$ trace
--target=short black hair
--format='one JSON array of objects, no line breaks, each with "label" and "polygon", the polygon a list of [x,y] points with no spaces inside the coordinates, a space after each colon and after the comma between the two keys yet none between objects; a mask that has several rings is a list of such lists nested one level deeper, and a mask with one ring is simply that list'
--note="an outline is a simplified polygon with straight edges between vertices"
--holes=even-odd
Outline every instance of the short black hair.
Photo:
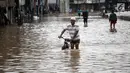
[{"label": "short black hair", "polygon": [[114,13],[114,10],[111,10],[112,13]]}]

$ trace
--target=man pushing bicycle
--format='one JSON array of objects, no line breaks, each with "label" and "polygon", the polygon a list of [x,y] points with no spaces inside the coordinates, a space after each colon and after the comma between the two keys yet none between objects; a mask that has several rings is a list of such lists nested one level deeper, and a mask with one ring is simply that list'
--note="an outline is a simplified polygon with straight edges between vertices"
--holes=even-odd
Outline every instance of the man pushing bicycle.
[{"label": "man pushing bicycle", "polygon": [[63,35],[65,31],[68,31],[71,38],[70,45],[71,43],[71,49],[74,49],[74,47],[77,49],[79,49],[80,40],[79,35],[79,26],[77,25],[75,25],[76,18],[75,17],[71,17],[70,21],[71,19],[71,25],[68,25],[67,28],[66,28],[62,31],[60,36],[58,37],[61,38],[62,38],[62,34]]}]

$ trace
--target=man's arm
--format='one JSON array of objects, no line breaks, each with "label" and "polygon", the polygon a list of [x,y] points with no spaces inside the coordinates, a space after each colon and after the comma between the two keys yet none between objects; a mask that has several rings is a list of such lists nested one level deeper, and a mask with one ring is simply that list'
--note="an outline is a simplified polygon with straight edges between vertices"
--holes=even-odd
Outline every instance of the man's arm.
[{"label": "man's arm", "polygon": [[66,30],[65,28],[61,33],[59,37],[60,39]]},{"label": "man's arm", "polygon": [[117,22],[117,15],[115,13],[116,19]]},{"label": "man's arm", "polygon": [[110,21],[111,21],[111,17],[112,15],[110,13],[109,20]]}]

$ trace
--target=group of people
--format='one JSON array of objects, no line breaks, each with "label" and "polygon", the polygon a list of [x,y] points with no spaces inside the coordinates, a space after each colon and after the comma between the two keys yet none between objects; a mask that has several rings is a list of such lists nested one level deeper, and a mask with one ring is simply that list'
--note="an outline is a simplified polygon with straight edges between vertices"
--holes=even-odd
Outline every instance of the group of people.
[{"label": "group of people", "polygon": [[[60,38],[62,38],[62,34],[63,35],[65,31],[69,31],[69,32],[71,39],[70,43],[71,45],[71,49],[75,49],[73,48],[79,49],[80,40],[79,35],[79,26],[77,25],[75,25],[76,19],[75,17],[71,17],[70,22],[71,20],[71,25],[68,25],[67,28],[64,29],[61,33],[59,37]],[[117,16],[112,9],[109,19],[110,23],[110,32],[115,32],[113,31],[117,32],[116,31],[115,25],[117,21]],[[84,25],[85,24],[87,24],[88,14],[89,13],[85,11],[86,12],[83,12]]]}]

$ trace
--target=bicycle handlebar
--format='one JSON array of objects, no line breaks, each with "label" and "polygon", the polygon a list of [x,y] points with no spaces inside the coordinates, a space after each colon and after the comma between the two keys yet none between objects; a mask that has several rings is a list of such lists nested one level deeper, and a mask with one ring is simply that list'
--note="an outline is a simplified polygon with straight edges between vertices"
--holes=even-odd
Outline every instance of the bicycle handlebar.
[{"label": "bicycle handlebar", "polygon": [[62,37],[58,37],[64,39],[66,41],[71,41],[71,39]]}]

